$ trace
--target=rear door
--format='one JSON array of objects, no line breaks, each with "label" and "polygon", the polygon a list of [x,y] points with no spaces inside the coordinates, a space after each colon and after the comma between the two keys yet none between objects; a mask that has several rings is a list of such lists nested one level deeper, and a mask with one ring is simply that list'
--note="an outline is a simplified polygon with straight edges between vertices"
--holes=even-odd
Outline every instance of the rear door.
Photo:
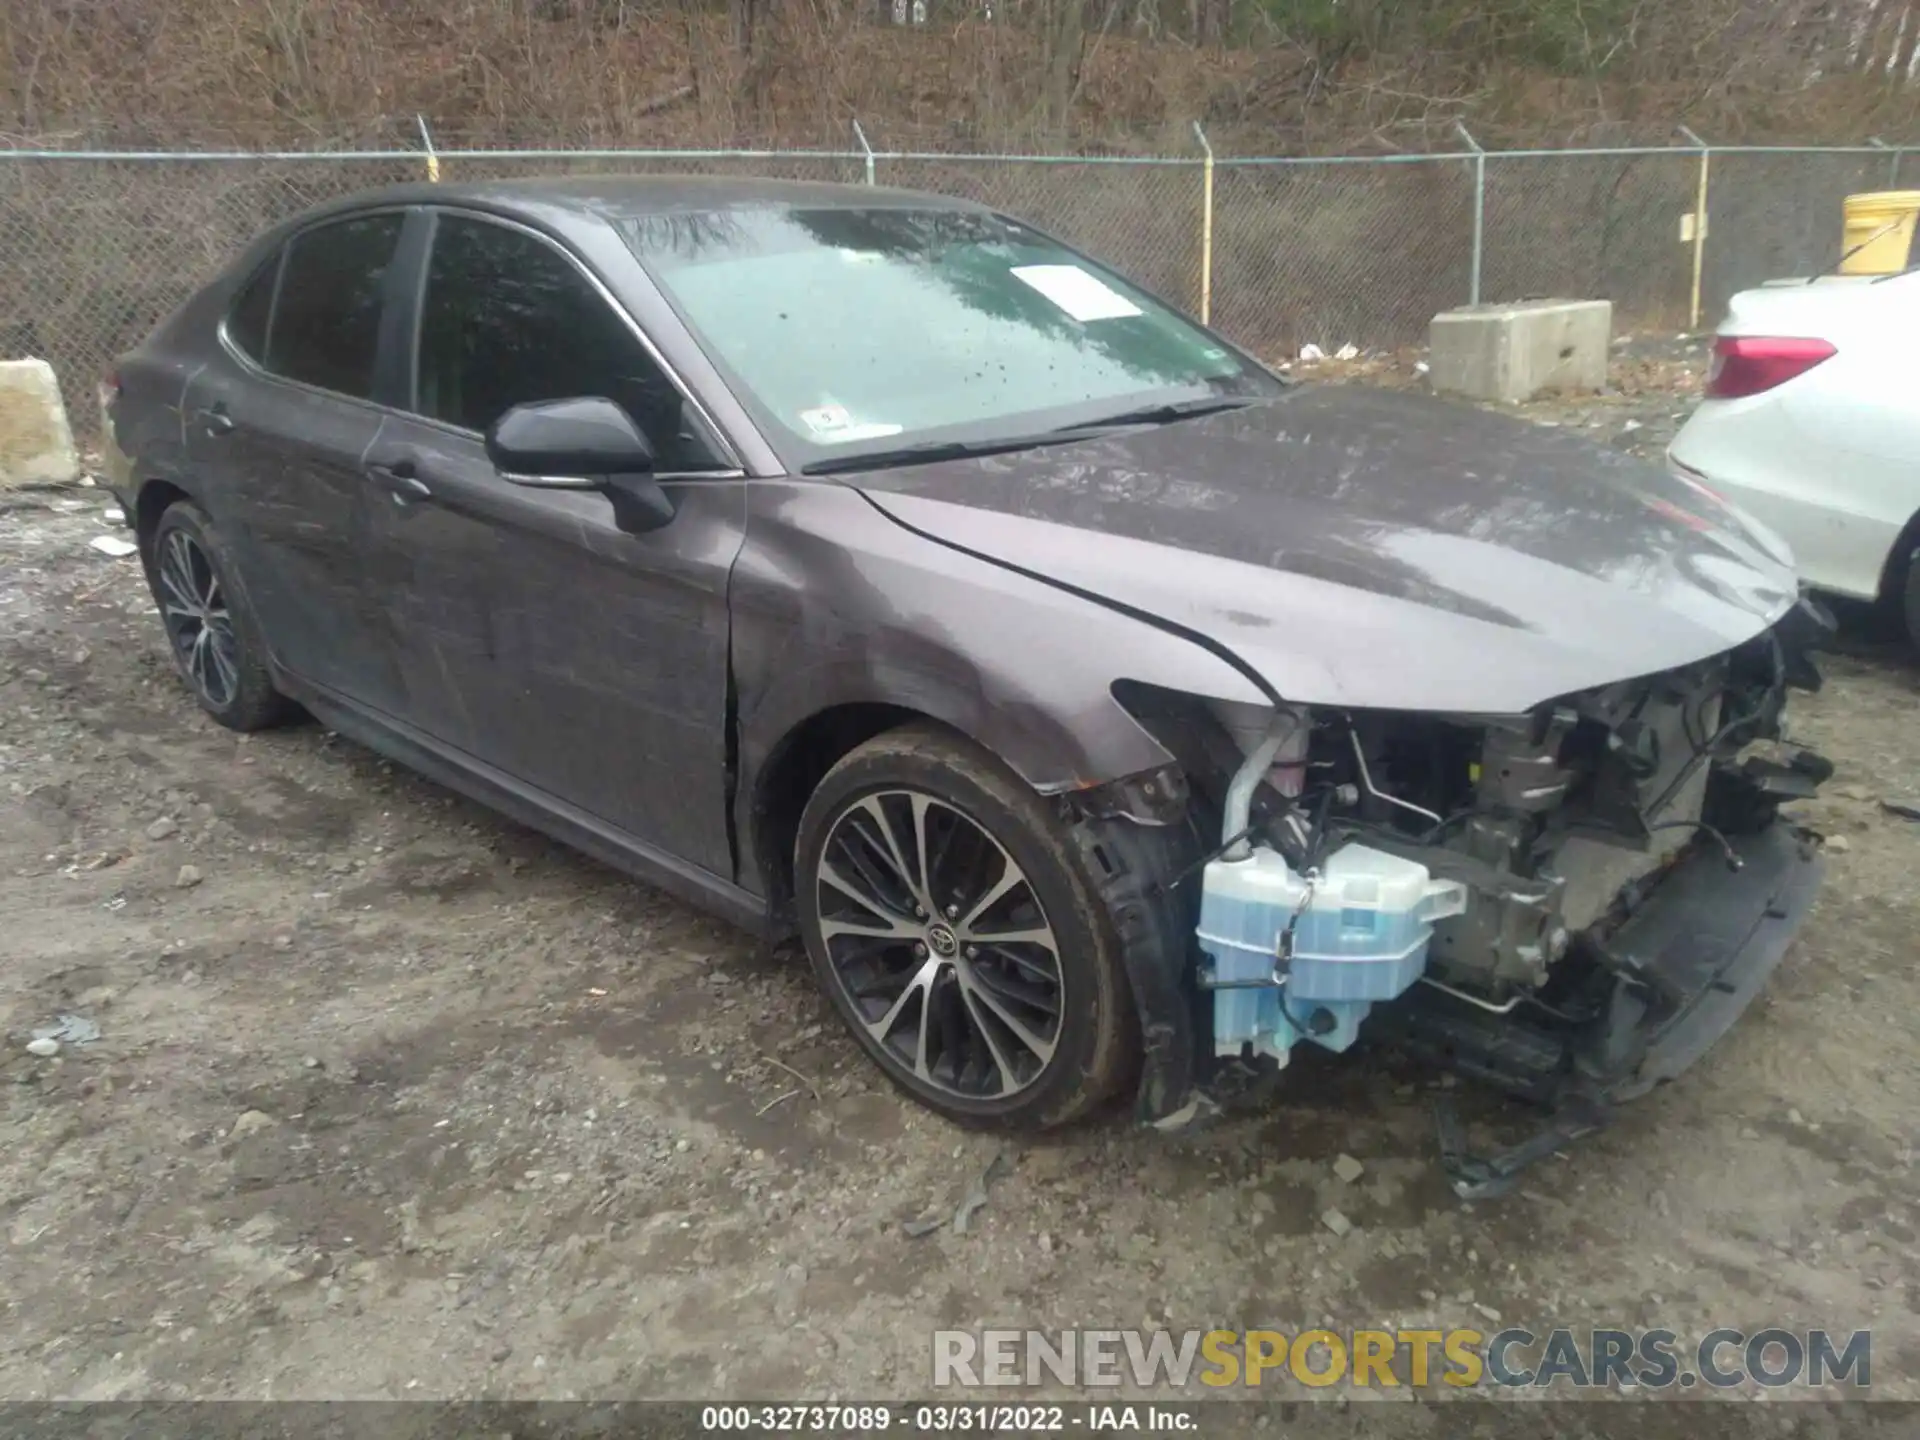
[{"label": "rear door", "polygon": [[[500,220],[448,210],[437,212],[418,310],[413,418],[390,420],[366,460],[389,483],[391,499],[376,507],[371,569],[386,610],[385,642],[405,678],[407,722],[550,798],[719,875],[732,871],[726,824],[727,584],[745,533],[745,491],[727,450],[608,291],[554,240]],[[677,513],[662,528],[630,534],[605,493],[517,487],[500,477],[484,451],[483,432],[512,405],[587,394],[619,402],[647,434],[659,458],[656,472]]]},{"label": "rear door", "polygon": [[369,482],[361,466],[386,417],[375,399],[390,382],[381,372],[381,340],[389,283],[406,216],[398,209],[331,220],[297,233],[244,284],[221,328],[221,344],[187,388],[187,451],[220,523],[239,553],[241,576],[277,661],[299,678],[368,706],[387,709],[399,700],[396,674],[376,643],[382,616],[367,591],[363,561],[368,536]]}]

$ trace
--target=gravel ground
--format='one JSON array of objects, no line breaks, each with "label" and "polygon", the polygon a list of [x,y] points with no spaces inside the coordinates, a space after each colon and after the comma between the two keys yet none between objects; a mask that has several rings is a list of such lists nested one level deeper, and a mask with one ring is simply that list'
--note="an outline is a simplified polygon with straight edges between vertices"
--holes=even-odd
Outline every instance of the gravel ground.
[{"label": "gravel ground", "polygon": [[[1876,1394],[1920,1398],[1913,1129],[1920,1093],[1912,1036],[1920,826],[1881,810],[1879,798],[1920,795],[1915,669],[1897,647],[1858,638],[1828,663],[1829,688],[1796,704],[1796,733],[1840,766],[1810,818],[1837,840],[1826,893],[1767,996],[1706,1063],[1494,1204],[1459,1203],[1436,1168],[1426,1077],[1303,1055],[1269,1108],[1183,1139],[1137,1133],[1118,1117],[1012,1149],[969,1231],[908,1238],[903,1223],[951,1206],[1002,1149],[897,1099],[844,1037],[801,965],[309,726],[241,739],[203,719],[174,680],[135,563],[92,552],[103,492],[78,489],[0,499],[0,1211],[9,1261],[0,1271],[0,1394],[9,1397],[910,1397],[927,1393],[930,1329],[992,1325],[1234,1327],[1661,1325],[1691,1336],[1717,1326],[1873,1326]],[[1684,410],[1694,349],[1673,343],[1621,347],[1619,393],[1529,412],[1655,454]],[[33,1029],[66,1013],[98,1023],[100,1039],[39,1059],[25,1049]],[[1359,378],[1419,383],[1392,360]],[[1365,1165],[1351,1183],[1334,1173],[1343,1151]],[[1353,1223],[1338,1237],[1321,1220],[1331,1206]]]}]

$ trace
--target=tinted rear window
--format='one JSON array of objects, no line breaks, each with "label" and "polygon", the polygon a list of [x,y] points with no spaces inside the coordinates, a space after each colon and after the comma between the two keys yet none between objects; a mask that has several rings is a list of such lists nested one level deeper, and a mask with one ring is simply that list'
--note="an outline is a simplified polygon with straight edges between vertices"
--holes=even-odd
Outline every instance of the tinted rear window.
[{"label": "tinted rear window", "polygon": [[259,362],[265,356],[276,280],[282,251],[276,251],[273,257],[260,267],[239,293],[228,315],[227,330],[230,339],[251,358]]},{"label": "tinted rear window", "polygon": [[286,255],[266,358],[267,367],[283,376],[357,398],[371,398],[385,275],[397,245],[403,221],[400,213],[386,213],[327,224],[293,238]]}]

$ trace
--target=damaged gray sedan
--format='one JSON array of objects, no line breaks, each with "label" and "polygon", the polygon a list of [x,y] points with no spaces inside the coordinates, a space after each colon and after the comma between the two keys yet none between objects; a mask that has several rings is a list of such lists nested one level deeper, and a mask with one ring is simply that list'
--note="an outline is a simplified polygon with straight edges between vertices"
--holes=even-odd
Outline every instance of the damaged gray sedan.
[{"label": "damaged gray sedan", "polygon": [[1009,218],[957,201],[883,190],[756,181],[582,178],[385,190],[317,209],[268,233],[122,362],[103,387],[115,474],[182,677],[215,720],[244,731],[305,711],[380,752],[762,934],[800,933],[820,983],[858,1043],[906,1092],[964,1123],[1052,1126],[1129,1091],[1146,1122],[1191,1122],[1282,1071],[1297,1051],[1385,1040],[1539,1103],[1544,1128],[1506,1154],[1447,1156],[1460,1189],[1478,1194],[1695,1060],[1754,998],[1811,904],[1820,862],[1776,809],[1826,778],[1825,762],[1781,743],[1786,692],[1818,683],[1804,653],[1821,631],[1779,543],[1700,487],[1556,432],[1407,394],[1293,385],[1097,263]]}]

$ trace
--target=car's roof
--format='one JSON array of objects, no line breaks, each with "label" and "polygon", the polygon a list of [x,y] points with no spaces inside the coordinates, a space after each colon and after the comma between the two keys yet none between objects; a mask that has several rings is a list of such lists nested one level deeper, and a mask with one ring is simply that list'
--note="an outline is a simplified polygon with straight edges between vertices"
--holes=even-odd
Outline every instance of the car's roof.
[{"label": "car's roof", "polygon": [[379,204],[464,204],[488,210],[529,213],[554,218],[568,213],[613,221],[666,213],[728,209],[858,209],[889,208],[976,210],[983,207],[952,197],[878,186],[740,176],[611,173],[524,177],[444,183],[415,182],[356,194],[323,207],[320,213]]}]

